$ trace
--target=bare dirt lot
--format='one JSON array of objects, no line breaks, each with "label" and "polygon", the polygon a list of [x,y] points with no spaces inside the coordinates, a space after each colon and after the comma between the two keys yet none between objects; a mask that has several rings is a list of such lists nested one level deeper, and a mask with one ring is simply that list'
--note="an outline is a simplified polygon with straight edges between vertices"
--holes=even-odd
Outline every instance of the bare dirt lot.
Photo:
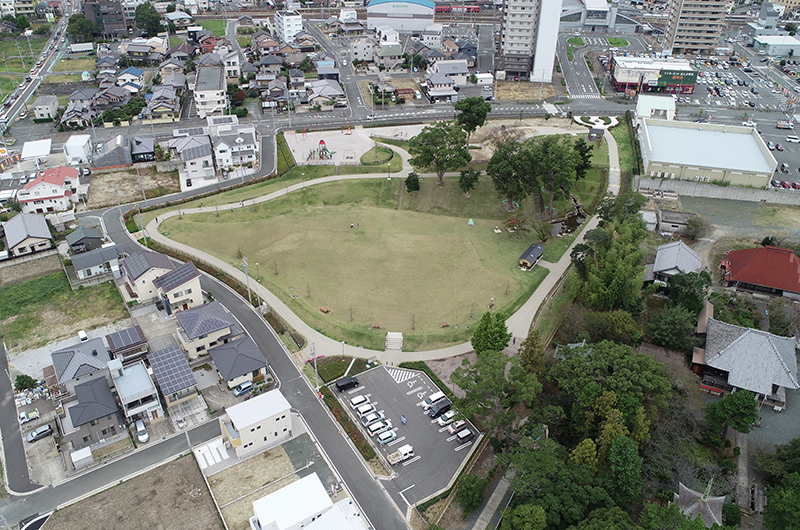
[{"label": "bare dirt lot", "polygon": [[62,530],[78,530],[102,528],[116,528],[166,530],[222,529],[223,526],[194,457],[188,456],[159,467],[104,492],[79,502],[55,513],[48,522],[47,527]]},{"label": "bare dirt lot", "polygon": [[511,119],[497,120],[492,120],[472,134],[470,141],[470,146],[480,146],[482,149],[475,149],[471,147],[470,152],[474,162],[487,162],[491,157],[494,151],[493,144],[500,139],[505,141],[516,140],[521,141],[527,138],[545,135],[562,134],[580,134],[586,132],[586,127],[578,124],[569,119],[552,118],[548,120],[541,118],[527,118],[520,120]]},{"label": "bare dirt lot", "polygon": [[89,209],[95,209],[115,205],[118,197],[120,203],[132,202],[142,199],[142,187],[149,199],[180,191],[177,171],[159,173],[153,168],[139,169],[139,175],[141,179],[141,187],[135,170],[119,171],[104,173],[95,173],[92,177],[88,205]]},{"label": "bare dirt lot", "polygon": [[555,96],[555,91],[551,83],[536,83],[508,81],[497,81],[497,95],[496,99],[503,101],[523,101],[528,102],[539,101]]}]

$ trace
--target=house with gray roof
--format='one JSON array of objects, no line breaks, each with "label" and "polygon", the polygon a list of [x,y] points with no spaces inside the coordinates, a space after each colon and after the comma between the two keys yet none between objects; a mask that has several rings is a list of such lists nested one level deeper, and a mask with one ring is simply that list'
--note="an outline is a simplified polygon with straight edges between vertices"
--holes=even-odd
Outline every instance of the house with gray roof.
[{"label": "house with gray roof", "polygon": [[170,85],[159,85],[154,88],[151,96],[142,112],[143,117],[148,121],[159,123],[175,122],[180,120],[181,106],[180,99],[176,92],[174,87]]},{"label": "house with gray roof", "polygon": [[704,387],[712,392],[746,390],[753,392],[758,400],[771,406],[786,407],[786,389],[800,389],[798,380],[795,341],[794,337],[781,337],[764,331],[728,324],[708,317],[706,327],[706,339],[704,348],[695,348],[693,356],[693,367],[695,371],[702,374]]},{"label": "house with gray roof", "polygon": [[92,279],[102,281],[106,279],[117,278],[121,277],[119,262],[119,257],[124,253],[123,246],[116,244],[112,244],[107,246],[72,256],[72,264],[75,270],[76,275],[79,280],[85,280]]},{"label": "house with gray roof", "polygon": [[251,126],[236,127],[225,133],[220,132],[213,138],[214,154],[217,165],[221,168],[229,168],[235,166],[245,166],[257,163],[258,150],[257,139],[255,128]]},{"label": "house with gray roof", "polygon": [[54,391],[51,387],[51,394],[55,396],[73,394],[76,386],[94,379],[101,378],[108,380],[109,376],[107,364],[111,359],[106,346],[102,338],[94,338],[51,353],[51,359],[53,363],[54,371],[59,387]]},{"label": "house with gray roof", "polygon": [[132,158],[130,144],[127,136],[123,134],[119,134],[104,143],[104,148],[102,154],[95,155],[94,162],[94,166],[97,168],[128,166],[132,165]]},{"label": "house with gray roof", "polygon": [[2,225],[5,234],[6,246],[10,251],[10,256],[19,256],[26,255],[51,248],[52,235],[51,235],[44,216],[38,214],[28,213],[20,213]]},{"label": "house with gray roof", "polygon": [[96,117],[98,113],[92,106],[91,102],[87,103],[80,101],[69,101],[67,108],[62,114],[60,124],[67,128],[83,128],[91,126],[91,121]]},{"label": "house with gray roof", "polygon": [[146,137],[134,136],[131,141],[131,154],[133,163],[154,161],[156,160],[155,147],[155,140],[151,137]]},{"label": "house with gray roof", "polygon": [[187,83],[187,75],[183,73],[174,73],[163,77],[160,86],[168,86],[172,87],[176,95],[180,96],[186,91]]},{"label": "house with gray roof", "polygon": [[645,266],[645,271],[644,282],[654,281],[668,282],[671,277],[679,273],[700,272],[702,269],[702,263],[697,253],[680,240],[657,247],[656,262]]},{"label": "house with gray roof", "polygon": [[242,338],[218,345],[208,350],[219,375],[221,381],[226,382],[229,389],[234,388],[242,383],[265,377],[267,373],[268,361],[250,336]]},{"label": "house with gray roof", "polygon": [[103,244],[104,234],[102,229],[79,226],[77,229],[66,236],[66,242],[69,246],[72,253],[79,253],[97,249]]},{"label": "house with gray roof", "polygon": [[338,68],[331,66],[323,65],[325,66],[317,66],[317,76],[319,80],[332,80],[338,83],[340,73]]},{"label": "house with gray roof", "polygon": [[427,94],[431,102],[442,101],[449,101],[451,97],[455,96],[457,93],[454,88],[455,82],[449,77],[437,72],[438,73],[426,74]]},{"label": "house with gray roof", "polygon": [[106,440],[119,433],[125,432],[124,423],[120,414],[115,397],[112,393],[107,378],[97,378],[75,386],[74,395],[61,402],[62,413],[57,415],[59,430],[63,437],[63,441],[73,451],[88,447],[102,440]]},{"label": "house with gray roof", "polygon": [[217,345],[226,343],[236,338],[244,335],[244,330],[231,313],[218,301],[208,303],[177,313],[178,331],[178,337],[183,348],[188,354],[191,360],[197,358],[200,354]]},{"label": "house with gray roof", "polygon": [[320,104],[321,105],[329,104],[344,99],[344,94],[338,82],[328,79],[322,79],[310,82],[310,92],[308,96],[308,100],[310,105]]},{"label": "house with gray roof", "polygon": [[121,359],[113,359],[108,364],[112,381],[124,413],[126,420],[130,423],[140,419],[145,419],[153,423],[161,421],[165,416],[158,396],[158,392],[145,366],[144,362],[140,360],[132,364],[124,366]]},{"label": "house with gray roof", "polygon": [[467,82],[469,75],[468,65],[466,60],[438,60],[427,69],[430,74],[436,73],[444,75],[452,79],[455,84],[459,86],[465,86]]},{"label": "house with gray roof", "polygon": [[179,174],[181,190],[185,191],[214,184],[218,179],[214,162],[212,144],[208,135],[191,135],[172,139],[168,141],[168,145],[173,154],[179,156],[183,164],[179,169]]},{"label": "house with gray roof", "polygon": [[259,69],[261,73],[267,73],[278,74],[282,70],[282,66],[284,61],[283,58],[279,57],[275,55],[265,55],[260,58],[259,63]]},{"label": "house with gray roof", "polygon": [[165,254],[146,251],[139,251],[130,255],[123,260],[121,265],[122,275],[125,282],[125,289],[122,290],[123,298],[126,302],[135,301],[142,303],[148,302],[159,298],[158,292],[153,282],[156,278],[176,268]]},{"label": "house with gray roof", "polygon": [[156,278],[154,282],[164,306],[165,311],[169,314],[188,309],[202,304],[203,300],[200,282],[200,273],[193,262],[189,261],[184,264]]}]

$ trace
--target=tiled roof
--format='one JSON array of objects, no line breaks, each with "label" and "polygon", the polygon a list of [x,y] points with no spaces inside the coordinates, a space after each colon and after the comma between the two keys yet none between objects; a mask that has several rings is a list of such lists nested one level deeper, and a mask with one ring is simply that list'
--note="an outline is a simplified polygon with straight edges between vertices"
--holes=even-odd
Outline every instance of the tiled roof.
[{"label": "tiled roof", "polygon": [[128,277],[134,280],[138,279],[141,275],[152,268],[158,268],[171,270],[175,267],[166,255],[158,253],[138,251],[123,260],[122,267]]},{"label": "tiled roof", "polygon": [[655,264],[653,268],[654,273],[659,273],[672,275],[680,273],[696,272],[700,271],[702,267],[702,263],[696,252],[681,241],[676,241],[658,247],[656,257]]},{"label": "tiled roof", "polygon": [[134,76],[138,78],[144,74],[144,71],[136,67],[129,67],[120,73],[119,76],[121,76],[125,74],[129,74]]},{"label": "tiled roof", "polygon": [[728,373],[728,383],[735,387],[752,391],[757,394],[771,395],[773,385],[794,389],[800,388],[797,378],[797,362],[793,338],[782,337],[758,330],[728,324],[709,318],[707,326],[707,334],[705,356],[705,364]]},{"label": "tiled roof", "polygon": [[122,245],[116,245],[98,248],[88,252],[72,256],[72,263],[76,271],[90,268],[112,260],[118,258],[124,251]]},{"label": "tiled roof", "polygon": [[104,417],[118,412],[116,401],[110,389],[107,379],[102,377],[75,386],[75,394],[79,403],[68,408],[72,425],[76,427],[86,424]]},{"label": "tiled roof", "polygon": [[131,148],[132,154],[150,153],[155,151],[155,143],[153,137],[134,137],[132,140],[132,144]]},{"label": "tiled roof", "polygon": [[760,247],[756,248],[730,251],[727,256],[730,263],[730,269],[726,277],[727,281],[740,282],[793,292],[800,292],[800,259],[792,250],[774,247]]},{"label": "tiled roof", "polygon": [[700,515],[707,528],[711,528],[714,524],[722,525],[722,508],[725,500],[725,496],[706,496],[702,493],[687,488],[683,483],[679,483],[679,494],[674,495],[681,512],[688,516],[689,519],[693,519]]},{"label": "tiled roof", "polygon": [[217,300],[209,303],[177,313],[176,316],[180,325],[188,337],[192,339],[218,331],[230,327],[231,335],[234,336],[244,333],[242,329],[231,314]]},{"label": "tiled roof", "polygon": [[103,239],[104,235],[103,231],[101,229],[93,228],[86,228],[80,225],[77,229],[66,236],[66,243],[71,246],[85,238]]},{"label": "tiled roof", "polygon": [[208,351],[222,378],[228,382],[236,378],[266,367],[268,363],[267,360],[255,343],[252,338],[247,337],[216,346]]},{"label": "tiled roof", "polygon": [[95,338],[52,353],[51,357],[58,381],[62,383],[105,369],[110,358],[105,344],[101,338]]},{"label": "tiled roof", "polygon": [[46,169],[39,173],[38,177],[24,186],[24,190],[28,190],[43,182],[63,187],[67,178],[73,179],[77,179],[79,175],[76,168],[65,166],[57,166],[59,167]]},{"label": "tiled roof", "polygon": [[44,216],[38,214],[24,213],[20,213],[4,224],[4,229],[6,236],[7,243],[9,248],[13,248],[29,237],[33,237],[45,239],[52,239],[47,223]]},{"label": "tiled roof", "polygon": [[166,294],[180,286],[200,276],[201,275],[192,261],[189,261],[179,267],[155,279],[153,283],[156,287],[162,289]]}]

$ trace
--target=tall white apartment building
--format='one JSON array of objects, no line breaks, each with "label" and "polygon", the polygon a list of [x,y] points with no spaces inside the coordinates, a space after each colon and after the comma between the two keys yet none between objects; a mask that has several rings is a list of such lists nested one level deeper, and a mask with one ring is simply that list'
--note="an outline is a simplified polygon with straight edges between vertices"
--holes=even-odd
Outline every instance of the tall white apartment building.
[{"label": "tall white apartment building", "polygon": [[203,67],[197,69],[197,74],[196,85],[194,93],[194,99],[197,113],[199,118],[204,119],[208,116],[213,115],[220,115],[224,114],[227,108],[226,84],[224,71],[222,67]]},{"label": "tall white apartment building", "polygon": [[532,82],[552,82],[556,46],[562,5],[562,0],[504,0],[501,30],[501,46],[500,69],[506,72],[506,79],[527,78]]},{"label": "tall white apartment building", "polygon": [[12,16],[16,16],[15,13],[14,0],[2,0],[0,3],[0,16],[10,15]]},{"label": "tall white apartment building", "polygon": [[302,17],[298,11],[277,11],[274,16],[274,24],[275,34],[278,38],[280,42],[291,43],[294,41],[294,37],[303,30]]},{"label": "tall white apartment building", "polygon": [[713,55],[714,51],[720,40],[721,31],[725,23],[724,19],[727,13],[728,4],[727,0],[672,0],[670,7],[664,50],[671,50],[673,55],[687,54],[700,55]]}]

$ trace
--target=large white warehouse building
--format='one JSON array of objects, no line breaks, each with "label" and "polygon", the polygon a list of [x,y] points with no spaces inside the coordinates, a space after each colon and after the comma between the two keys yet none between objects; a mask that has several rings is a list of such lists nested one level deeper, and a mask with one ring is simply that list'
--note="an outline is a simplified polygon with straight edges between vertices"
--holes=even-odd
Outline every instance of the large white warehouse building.
[{"label": "large white warehouse building", "polygon": [[433,23],[434,19],[435,3],[430,0],[371,0],[367,7],[367,28],[371,30],[378,26],[387,25],[401,33],[422,32],[428,24]]}]

